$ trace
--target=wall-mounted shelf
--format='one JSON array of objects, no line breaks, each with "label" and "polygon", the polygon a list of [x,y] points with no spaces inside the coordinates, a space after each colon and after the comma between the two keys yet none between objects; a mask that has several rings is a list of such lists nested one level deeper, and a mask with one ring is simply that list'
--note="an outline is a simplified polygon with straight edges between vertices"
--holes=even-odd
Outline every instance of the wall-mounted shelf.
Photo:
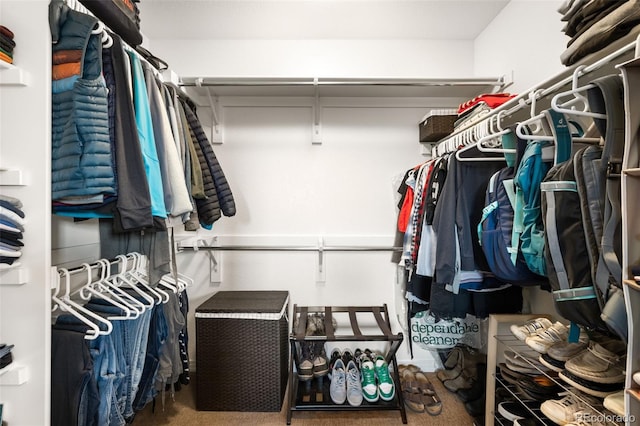
[{"label": "wall-mounted shelf", "polygon": [[28,75],[25,71],[18,67],[12,64],[0,60],[0,86],[28,86]]},{"label": "wall-mounted shelf", "polygon": [[489,93],[500,90],[510,83],[503,77],[455,78],[451,79],[435,78],[366,78],[284,77],[257,77],[235,78],[213,77],[183,77],[180,86],[198,88],[198,91],[210,91],[211,95],[218,96],[294,96],[347,97],[437,97],[472,98],[481,93]]},{"label": "wall-mounted shelf", "polygon": [[14,386],[21,385],[25,383],[29,380],[29,372],[27,367],[17,364],[13,363],[0,371],[0,386]]},{"label": "wall-mounted shelf", "polygon": [[26,182],[23,174],[21,170],[10,169],[0,168],[0,186],[25,186]]},{"label": "wall-mounted shelf", "polygon": [[21,267],[14,267],[16,268],[4,269],[0,270],[0,286],[11,285],[22,285],[28,283],[28,269]]}]

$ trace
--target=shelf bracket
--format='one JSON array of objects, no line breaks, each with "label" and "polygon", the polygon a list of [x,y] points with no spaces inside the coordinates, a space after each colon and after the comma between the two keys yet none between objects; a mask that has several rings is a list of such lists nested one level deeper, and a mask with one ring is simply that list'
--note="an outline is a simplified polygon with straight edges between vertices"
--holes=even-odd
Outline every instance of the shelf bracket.
[{"label": "shelf bracket", "polygon": [[24,177],[21,170],[10,169],[0,168],[0,186],[24,186],[26,185]]},{"label": "shelf bracket", "polygon": [[319,89],[318,80],[317,76],[314,80],[314,90],[315,88],[313,111],[313,118],[314,120],[312,132],[312,144],[317,145],[322,144],[321,131],[321,109],[319,99]]},{"label": "shelf bracket", "polygon": [[326,267],[325,248],[324,239],[321,235],[318,239],[318,268],[316,272],[316,284],[320,286],[326,284]]},{"label": "shelf bracket", "polygon": [[[206,87],[206,92],[209,103],[212,113],[212,123],[210,141],[213,144],[221,144],[223,143],[221,131],[220,130],[221,124],[218,112],[219,109],[218,96],[212,96],[211,92],[209,87]],[[198,78],[196,81],[196,86],[202,87],[203,78]]]}]

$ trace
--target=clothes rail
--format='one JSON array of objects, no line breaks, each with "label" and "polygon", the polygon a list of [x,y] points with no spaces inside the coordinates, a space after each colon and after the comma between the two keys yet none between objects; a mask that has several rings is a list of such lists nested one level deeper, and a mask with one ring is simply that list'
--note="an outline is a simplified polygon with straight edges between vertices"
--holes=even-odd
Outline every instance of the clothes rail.
[{"label": "clothes rail", "polygon": [[[494,119],[498,114],[501,119],[508,118],[520,111],[530,106],[532,102],[546,97],[558,91],[576,78],[582,77],[610,64],[614,60],[634,50],[638,54],[640,43],[640,35],[633,41],[628,43],[590,64],[577,64],[561,73],[542,82],[521,93],[493,110],[479,122],[457,130],[434,146],[432,150],[432,156],[435,157],[457,151],[460,146],[452,146],[451,141],[462,134],[466,137],[463,146],[471,145],[478,141],[473,137],[479,134],[487,125],[488,121]],[[566,73],[566,77],[560,77]]]},{"label": "clothes rail", "polygon": [[387,251],[402,251],[402,247],[386,246],[284,246],[280,246],[238,245],[216,246],[182,246],[178,245],[178,250],[192,250],[196,251],[200,250],[215,251],[318,251],[349,252],[364,252]]},{"label": "clothes rail", "polygon": [[391,78],[360,78],[356,79],[344,78],[277,78],[206,78],[184,79],[180,86],[191,87],[224,86],[327,86],[331,85],[342,86],[400,86],[462,86],[490,85],[502,88],[507,84],[504,77],[496,78],[489,78],[429,79]]}]

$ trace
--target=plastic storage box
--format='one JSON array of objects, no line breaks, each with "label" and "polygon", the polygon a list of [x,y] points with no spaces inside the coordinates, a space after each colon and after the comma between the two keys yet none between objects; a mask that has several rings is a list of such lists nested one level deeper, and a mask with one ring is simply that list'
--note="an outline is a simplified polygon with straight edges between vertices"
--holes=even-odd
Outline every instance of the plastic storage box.
[{"label": "plastic storage box", "polygon": [[289,349],[288,344],[288,309],[289,293],[285,291],[220,291],[196,308],[196,354],[197,360],[196,383],[196,409],[203,411],[280,411],[287,383]]}]

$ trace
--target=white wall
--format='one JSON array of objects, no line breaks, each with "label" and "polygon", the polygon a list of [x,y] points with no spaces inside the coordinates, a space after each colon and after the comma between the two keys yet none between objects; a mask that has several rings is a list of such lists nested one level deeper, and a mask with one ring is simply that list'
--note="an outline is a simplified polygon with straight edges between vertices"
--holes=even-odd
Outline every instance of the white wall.
[{"label": "white wall", "polygon": [[16,345],[12,351],[14,362],[0,372],[0,404],[4,404],[3,421],[10,425],[49,425],[50,408],[50,286],[51,246],[50,181],[51,157],[50,153],[51,87],[51,48],[48,23],[48,1],[41,0],[23,1],[1,0],[0,5],[0,23],[14,31],[17,46],[14,51],[14,62],[25,75],[27,86],[6,85],[11,70],[0,70],[0,168],[21,170],[25,180],[25,186],[0,186],[0,193],[22,199],[26,219],[21,264],[28,278],[24,284],[16,286],[11,272],[0,272],[0,342]]},{"label": "white wall", "polygon": [[543,81],[564,69],[559,57],[566,47],[568,39],[561,31],[563,23],[557,9],[562,2],[558,0],[511,0],[501,11],[481,34],[474,41],[474,75],[513,75],[514,84],[506,90],[512,93],[520,93]]},{"label": "white wall", "polygon": [[[323,236],[325,245],[393,246],[396,218],[394,178],[425,159],[419,153],[417,121],[425,114],[425,107],[388,107],[371,105],[360,107],[324,107],[322,113],[322,145],[312,145],[312,116],[310,107],[272,107],[240,106],[237,100],[223,109],[224,123],[224,144],[213,146],[234,193],[238,212],[235,217],[221,219],[211,232],[199,232],[200,237],[219,236],[219,244],[315,246]],[[191,301],[190,334],[195,335],[193,313],[198,305],[218,290],[289,290],[292,304],[315,306],[373,306],[387,304],[391,313],[394,332],[402,331],[396,317],[396,304],[403,305],[390,252],[344,253],[327,253],[325,260],[325,282],[318,285],[318,252],[246,252],[226,251],[217,258],[222,268],[221,284],[210,282],[209,256],[204,252],[185,252],[178,255],[180,271],[192,276],[199,285],[189,291]],[[417,362],[428,368],[434,368],[431,355],[416,349]],[[377,347],[370,343],[355,342],[348,347]],[[398,359],[409,360],[404,344]],[[195,353],[195,339],[191,339],[190,354],[193,361]],[[178,238],[194,238],[186,232]]]},{"label": "white wall", "polygon": [[179,75],[190,77],[383,77],[416,77],[427,78],[470,77],[473,72],[473,41],[407,40],[256,40],[202,40],[152,39],[150,45],[154,54],[166,60]]}]

